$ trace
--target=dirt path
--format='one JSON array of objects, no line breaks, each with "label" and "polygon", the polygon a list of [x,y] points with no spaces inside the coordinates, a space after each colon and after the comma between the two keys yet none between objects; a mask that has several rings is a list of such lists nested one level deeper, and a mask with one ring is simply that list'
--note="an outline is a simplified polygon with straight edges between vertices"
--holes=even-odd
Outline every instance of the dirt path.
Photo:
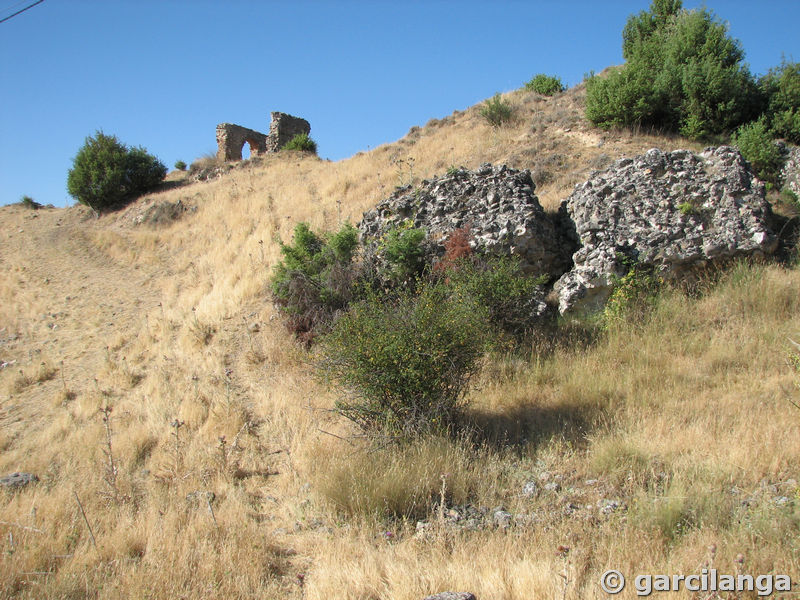
[{"label": "dirt path", "polygon": [[[117,338],[134,336],[143,322],[144,312],[158,304],[158,280],[163,271],[159,264],[117,261],[93,243],[93,236],[108,226],[107,220],[97,220],[81,207],[33,210],[10,206],[0,208],[0,291],[4,304],[0,311],[0,363],[12,363],[0,371],[0,442],[8,449],[24,428],[38,428],[54,408],[64,387],[60,370],[63,361],[66,387],[77,394],[85,391],[103,367],[108,348]],[[20,390],[20,370],[35,380],[39,367],[55,369],[44,381],[34,381]],[[125,236],[125,232],[117,230],[116,234]]]}]

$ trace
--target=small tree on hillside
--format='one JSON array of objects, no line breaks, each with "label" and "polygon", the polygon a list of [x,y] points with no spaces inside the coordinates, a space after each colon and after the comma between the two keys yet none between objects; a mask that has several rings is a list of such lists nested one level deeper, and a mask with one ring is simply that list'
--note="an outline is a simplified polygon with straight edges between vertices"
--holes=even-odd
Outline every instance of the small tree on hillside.
[{"label": "small tree on hillside", "polygon": [[623,67],[612,70],[606,78],[594,77],[587,82],[586,116],[600,127],[645,126],[675,131],[694,139],[732,131],[740,125],[757,117],[761,110],[762,97],[752,76],[743,61],[744,54],[739,42],[727,36],[727,27],[706,9],[682,11],[680,0],[653,0],[650,11],[630,17],[623,31],[623,53],[627,61]]},{"label": "small tree on hillside", "polygon": [[784,61],[780,67],[773,69],[758,82],[768,101],[767,116],[771,125],[771,130],[773,134],[795,144],[800,144],[800,63]]},{"label": "small tree on hillside", "polygon": [[87,137],[84,145],[73,159],[73,168],[69,170],[67,184],[68,192],[79,201],[97,212],[123,203],[159,184],[165,178],[167,170],[164,164],[141,147],[130,148],[123,144],[114,136],[109,136],[99,131],[92,137]]}]

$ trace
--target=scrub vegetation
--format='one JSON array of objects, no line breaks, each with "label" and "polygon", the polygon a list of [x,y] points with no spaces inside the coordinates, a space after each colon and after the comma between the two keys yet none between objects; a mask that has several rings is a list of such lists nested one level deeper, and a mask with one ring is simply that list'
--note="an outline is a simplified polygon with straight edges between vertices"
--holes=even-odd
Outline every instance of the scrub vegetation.
[{"label": "scrub vegetation", "polygon": [[[397,164],[413,164],[415,179],[430,178],[456,165],[471,169],[489,161],[538,172],[536,195],[550,212],[593,170],[654,147],[701,149],[694,133],[728,136],[745,123],[725,121],[750,109],[709,112],[685,99],[673,99],[689,112],[670,114],[670,129],[648,120],[599,129],[592,121],[603,75],[549,97],[523,88],[500,96],[515,116],[498,128],[486,121],[483,104],[436,119],[399,140],[333,163],[306,152],[284,152],[239,163],[209,181],[197,182],[181,170],[119,211],[94,215],[87,206],[32,211],[21,204],[2,207],[0,307],[0,473],[33,472],[40,481],[15,489],[0,488],[0,598],[389,598],[413,600],[444,590],[470,590],[479,598],[595,598],[602,572],[645,573],[784,573],[800,581],[800,348],[800,271],[791,239],[780,260],[739,263],[709,274],[688,291],[636,270],[623,277],[606,311],[592,318],[530,327],[505,299],[530,293],[537,282],[519,277],[512,262],[485,268],[467,249],[468,231],[457,236],[441,268],[415,263],[413,227],[398,232],[384,274],[357,267],[363,257],[351,224],[395,189]],[[624,36],[629,66],[668,20],[694,34],[709,33],[735,59],[737,51],[709,12],[681,13],[678,3],[656,2],[647,15],[634,16]],[[786,64],[763,79],[783,90],[768,101],[763,130],[788,139],[797,105],[791,98],[794,65]],[[729,72],[698,56],[698,73],[717,73],[720,89],[746,75],[735,60]],[[139,218],[158,203],[183,206],[180,216],[153,223]],[[776,185],[769,197],[789,221],[796,203],[782,201]],[[608,74],[609,81],[638,82],[634,76]],[[666,38],[662,50],[679,52]]]}]

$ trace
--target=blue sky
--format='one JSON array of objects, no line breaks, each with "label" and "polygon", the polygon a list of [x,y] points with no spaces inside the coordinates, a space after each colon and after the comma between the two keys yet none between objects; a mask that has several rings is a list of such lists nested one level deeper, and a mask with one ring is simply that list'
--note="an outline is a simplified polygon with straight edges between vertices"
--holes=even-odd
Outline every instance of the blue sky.
[{"label": "blue sky", "polygon": [[[39,202],[64,206],[74,202],[66,192],[66,174],[85,138],[100,129],[131,146],[144,146],[171,168],[178,158],[188,162],[215,149],[215,125],[228,121],[266,132],[271,110],[287,112],[308,119],[321,156],[335,161],[401,137],[412,127],[472,105],[498,92],[518,88],[538,72],[559,75],[568,86],[580,82],[585,73],[621,63],[621,31],[628,15],[648,8],[649,0],[503,2],[499,1],[283,1],[279,2],[187,0],[48,0],[0,25],[0,205],[17,201],[26,193]],[[782,56],[800,61],[800,0],[709,0],[705,4],[730,25],[730,34],[741,41],[751,70],[758,75],[779,64]],[[0,0],[0,19],[34,2],[30,0]],[[695,8],[702,3],[684,0],[684,7]]]}]

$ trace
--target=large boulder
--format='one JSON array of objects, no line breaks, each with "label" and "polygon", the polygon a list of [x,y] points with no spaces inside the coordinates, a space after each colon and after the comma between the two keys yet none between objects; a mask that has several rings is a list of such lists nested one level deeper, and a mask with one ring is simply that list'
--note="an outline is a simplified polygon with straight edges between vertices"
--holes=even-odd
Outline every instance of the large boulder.
[{"label": "large boulder", "polygon": [[416,187],[407,186],[396,190],[394,194],[364,215],[359,227],[362,241],[373,244],[390,230],[409,219],[415,228],[425,229],[431,254],[441,254],[446,240],[452,231],[469,225],[473,238],[471,243],[475,250],[520,256],[523,271],[534,274],[548,274],[556,278],[571,266],[570,254],[576,249],[559,230],[559,222],[544,211],[534,193],[535,187],[529,171],[485,164],[473,171],[460,169],[422,183]]},{"label": "large boulder", "polygon": [[556,282],[554,289],[557,293],[560,313],[600,309],[608,298],[617,278],[625,274],[632,263],[653,268],[666,278],[679,277],[712,263],[747,255],[773,253],[779,241],[771,228],[772,215],[763,184],[754,177],[737,149],[725,146],[707,149],[699,155],[683,150],[666,153],[655,148],[640,156],[618,160],[605,171],[594,173],[588,181],[577,186],[561,207],[563,217],[573,222],[579,246],[573,257],[574,267]]}]

